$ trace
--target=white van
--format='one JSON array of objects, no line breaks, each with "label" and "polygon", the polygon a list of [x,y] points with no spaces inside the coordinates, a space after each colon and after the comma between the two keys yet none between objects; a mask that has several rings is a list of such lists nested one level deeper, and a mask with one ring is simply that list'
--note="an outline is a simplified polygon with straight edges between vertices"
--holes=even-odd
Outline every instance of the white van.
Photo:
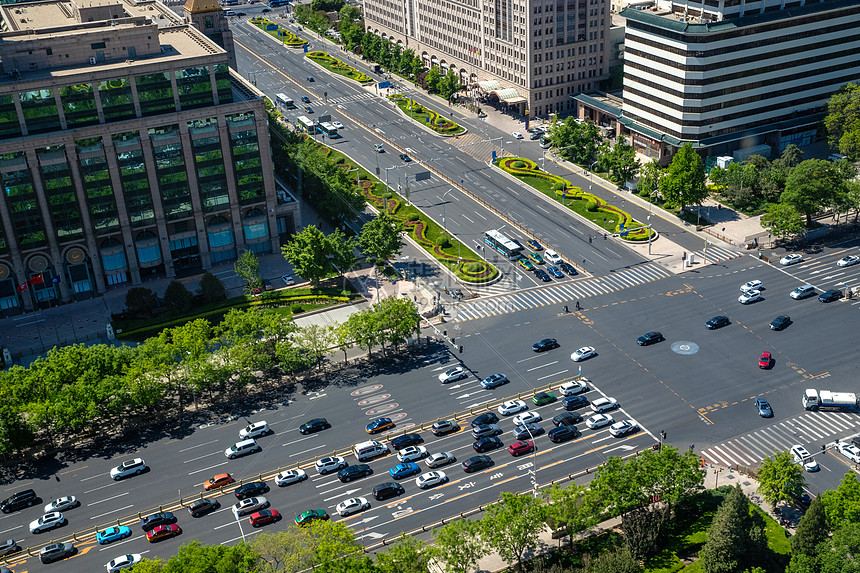
[{"label": "white van", "polygon": [[572,381],[564,383],[559,387],[560,393],[566,397],[576,395],[588,391],[589,379],[582,378],[580,381]]},{"label": "white van", "polygon": [[256,441],[253,439],[249,439],[238,442],[225,450],[225,456],[231,459],[259,451],[261,451],[261,447],[257,445]]},{"label": "white van", "polygon": [[389,453],[389,450],[387,446],[374,440],[370,440],[355,445],[353,451],[357,460],[361,462],[368,461],[372,459]]}]

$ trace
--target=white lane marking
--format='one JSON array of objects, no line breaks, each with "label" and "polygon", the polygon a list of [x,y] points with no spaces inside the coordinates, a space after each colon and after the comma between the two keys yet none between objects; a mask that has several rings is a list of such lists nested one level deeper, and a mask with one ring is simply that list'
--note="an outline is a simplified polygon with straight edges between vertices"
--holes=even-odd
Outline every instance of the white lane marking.
[{"label": "white lane marking", "polygon": [[134,505],[132,504],[127,506],[120,508],[107,512],[94,516],[90,518],[91,520],[96,519],[98,519],[105,516],[132,508]]},{"label": "white lane marking", "polygon": [[117,485],[118,482],[114,481],[114,482],[95,488],[91,490],[84,491],[84,494],[88,494],[96,491]]},{"label": "white lane marking", "polygon": [[127,495],[131,492],[125,492],[121,494],[120,494],[107,498],[95,502],[89,503],[88,502],[87,507],[93,506],[98,504],[118,498]]},{"label": "white lane marking", "polygon": [[293,441],[282,444],[282,447],[288,446],[309,439],[316,437],[318,436],[316,435],[311,435]]},{"label": "white lane marking", "polygon": [[190,459],[186,460],[182,463],[187,463],[197,461],[204,458],[219,454],[220,452],[216,451],[209,454],[207,454]]},{"label": "white lane marking", "polygon": [[325,447],[326,447],[326,443],[318,446],[292,454],[291,454],[287,457],[293,457],[298,455],[302,455],[308,452]]},{"label": "white lane marking", "polygon": [[542,368],[558,363],[558,360],[545,364],[527,369],[527,373],[528,372]]},{"label": "white lane marking", "polygon": [[229,462],[225,461],[224,462],[211,466],[190,472],[186,475],[192,475],[218,467],[225,465]]},{"label": "white lane marking", "polygon": [[193,446],[188,447],[183,449],[180,449],[179,452],[180,453],[193,449],[210,444],[219,442],[217,441],[219,440],[214,440],[207,442]]}]

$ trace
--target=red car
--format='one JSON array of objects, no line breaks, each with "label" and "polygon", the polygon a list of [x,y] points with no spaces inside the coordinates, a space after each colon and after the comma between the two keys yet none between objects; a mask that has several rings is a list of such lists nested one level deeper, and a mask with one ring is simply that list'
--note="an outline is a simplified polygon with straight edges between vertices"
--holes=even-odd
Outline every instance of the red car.
[{"label": "red car", "polygon": [[770,367],[772,363],[772,354],[768,351],[764,351],[761,355],[759,362],[759,368],[766,369]]},{"label": "red car", "polygon": [[161,525],[147,532],[146,536],[149,542],[155,542],[181,534],[182,532],[181,528],[175,524],[168,525]]},{"label": "red car", "polygon": [[249,519],[250,524],[254,527],[258,527],[267,524],[276,522],[280,520],[282,516],[277,510],[273,510],[268,509],[252,513]]},{"label": "red car", "polygon": [[517,441],[513,443],[508,447],[509,453],[513,456],[517,456],[530,453],[534,451],[534,443],[530,441]]}]

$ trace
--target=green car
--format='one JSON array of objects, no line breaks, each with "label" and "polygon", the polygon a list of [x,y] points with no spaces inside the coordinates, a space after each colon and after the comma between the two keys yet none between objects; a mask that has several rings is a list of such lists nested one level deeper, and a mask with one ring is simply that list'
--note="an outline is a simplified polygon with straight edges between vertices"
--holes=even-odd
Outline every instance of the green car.
[{"label": "green car", "polygon": [[540,392],[534,396],[532,400],[535,405],[539,406],[551,403],[555,401],[556,399],[555,395],[551,392]]},{"label": "green car", "polygon": [[518,261],[519,265],[523,267],[525,269],[529,271],[533,271],[534,269],[534,265],[528,259],[524,258],[520,258]]},{"label": "green car", "polygon": [[314,510],[309,510],[302,513],[295,518],[295,524],[302,525],[311,522],[315,520],[325,520],[329,519],[329,516],[325,510],[321,509],[312,509]]},{"label": "green car", "polygon": [[542,264],[545,262],[544,261],[540,254],[536,252],[532,252],[528,253],[528,258],[529,258],[533,261],[538,264]]}]

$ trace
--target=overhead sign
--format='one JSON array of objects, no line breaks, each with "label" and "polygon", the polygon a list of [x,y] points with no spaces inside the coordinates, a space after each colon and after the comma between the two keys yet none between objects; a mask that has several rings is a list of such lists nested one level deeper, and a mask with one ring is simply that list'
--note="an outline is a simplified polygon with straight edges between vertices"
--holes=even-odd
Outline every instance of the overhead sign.
[{"label": "overhead sign", "polygon": [[431,173],[428,171],[423,171],[425,172],[420,172],[415,174],[415,181],[419,181],[428,180],[431,178]]},{"label": "overhead sign", "polygon": [[382,81],[384,82],[379,82],[377,85],[378,88],[382,89],[391,87],[391,82],[389,81]]}]

